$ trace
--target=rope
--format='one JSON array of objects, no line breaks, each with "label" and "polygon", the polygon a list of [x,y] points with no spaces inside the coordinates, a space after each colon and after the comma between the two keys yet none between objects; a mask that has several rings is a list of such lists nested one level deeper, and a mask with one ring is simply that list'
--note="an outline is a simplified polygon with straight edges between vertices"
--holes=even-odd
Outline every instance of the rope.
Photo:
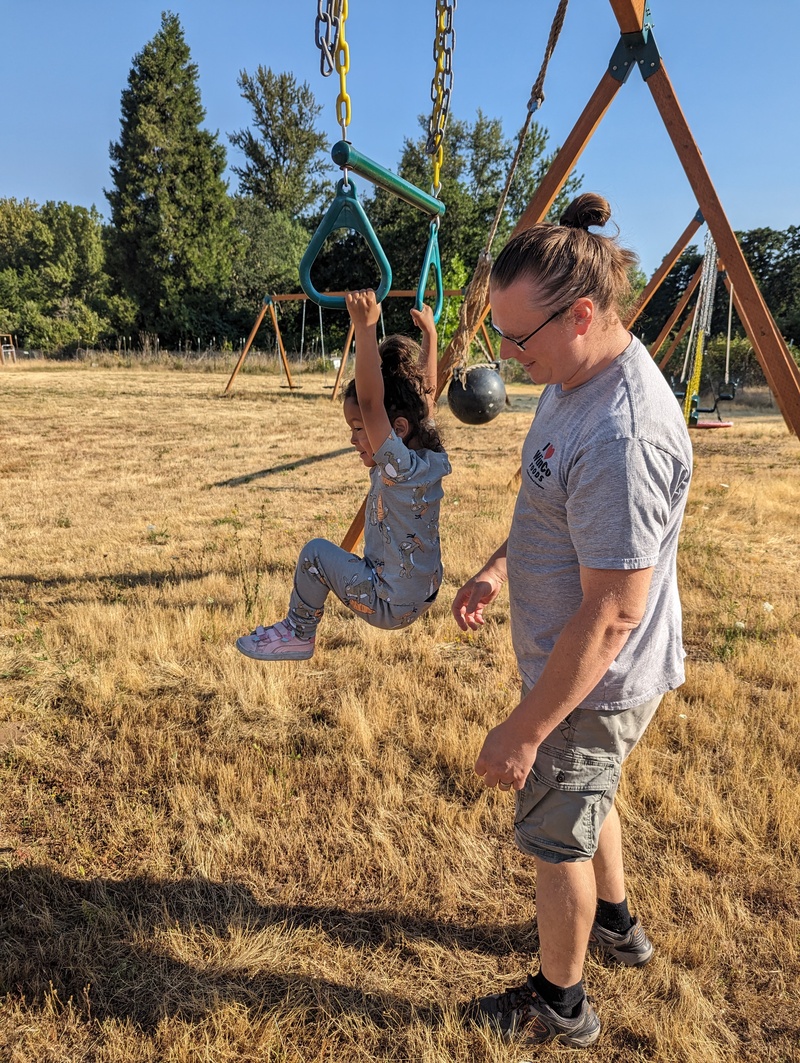
[{"label": "rope", "polygon": [[543,88],[549,62],[552,56],[562,28],[569,0],[560,0],[552,23],[543,62],[531,93],[526,117],[489,232],[484,249],[480,252],[477,265],[466,291],[460,310],[459,321],[445,356],[444,374],[440,374],[437,386],[439,394],[443,388],[451,367],[462,366],[467,359],[472,340],[472,322],[481,314],[488,303],[489,279],[492,265],[491,248],[501,221],[514,176],[520,160],[534,112],[540,107],[545,98]]},{"label": "rope", "polygon": [[730,365],[731,336],[732,326],[732,317],[734,298],[734,288],[731,282],[730,289],[730,293],[728,313],[726,350],[725,369],[724,383],[728,385],[730,381],[729,373]]},{"label": "rope", "polygon": [[558,8],[551,27],[542,65],[532,90],[528,105],[529,112],[533,112],[541,107],[545,98],[544,91],[544,82],[546,77],[548,65],[554,51],[563,26],[568,0],[560,0]]}]

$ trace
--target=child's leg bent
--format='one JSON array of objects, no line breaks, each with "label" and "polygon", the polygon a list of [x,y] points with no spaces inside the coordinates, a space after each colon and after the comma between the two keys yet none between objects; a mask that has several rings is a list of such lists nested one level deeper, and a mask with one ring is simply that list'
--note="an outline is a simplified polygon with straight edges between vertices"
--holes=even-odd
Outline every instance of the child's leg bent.
[{"label": "child's leg bent", "polygon": [[301,639],[313,637],[323,613],[328,593],[332,592],[348,607],[367,616],[376,612],[377,602],[375,573],[369,562],[324,539],[313,539],[302,549],[297,565],[287,620]]}]

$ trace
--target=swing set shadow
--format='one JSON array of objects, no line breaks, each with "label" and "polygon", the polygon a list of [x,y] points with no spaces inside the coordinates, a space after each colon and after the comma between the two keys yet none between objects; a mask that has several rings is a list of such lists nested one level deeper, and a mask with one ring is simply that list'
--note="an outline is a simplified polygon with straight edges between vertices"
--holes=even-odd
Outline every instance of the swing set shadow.
[{"label": "swing set shadow", "polygon": [[321,461],[344,456],[355,452],[352,447],[348,446],[327,453],[298,459],[294,461],[271,467],[226,480],[215,482],[210,486],[217,487],[234,487],[246,485],[255,480],[261,479],[269,476],[291,471],[306,465],[315,464]]}]

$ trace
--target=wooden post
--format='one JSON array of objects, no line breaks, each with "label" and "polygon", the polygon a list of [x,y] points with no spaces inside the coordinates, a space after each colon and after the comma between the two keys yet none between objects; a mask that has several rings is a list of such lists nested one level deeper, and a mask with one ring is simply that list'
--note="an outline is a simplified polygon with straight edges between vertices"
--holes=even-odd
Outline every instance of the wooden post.
[{"label": "wooden post", "polygon": [[267,300],[265,300],[248,337],[247,341],[224,390],[224,394],[228,393],[243,364],[265,315],[267,308]]},{"label": "wooden post", "polygon": [[361,537],[364,525],[367,499],[368,496],[363,500],[359,509],[341,543],[343,550],[353,551],[357,545]]},{"label": "wooden post", "polygon": [[345,370],[351,346],[354,336],[354,325],[351,320],[347,335],[340,364],[332,391],[331,402],[336,399],[341,380]]},{"label": "wooden post", "polygon": [[664,258],[638,299],[633,311],[626,324],[626,328],[630,330],[659,288],[689,242],[703,224],[703,217],[698,211],[673,247]]},{"label": "wooden post", "polygon": [[610,0],[612,8],[617,19],[620,29],[623,34],[643,31],[645,0]]},{"label": "wooden post", "polygon": [[[689,314],[683,322],[658,367],[663,371],[671,359],[679,344],[688,330],[692,320],[693,315]],[[652,353],[655,354],[655,347]]]},{"label": "wooden post", "polygon": [[784,416],[788,427],[795,435],[800,434],[800,372],[778,336],[778,330],[756,284],[715,190],[664,67],[662,64],[646,81],[714,239],[733,286],[740,316],[773,391]]},{"label": "wooden post", "polygon": [[279,325],[273,299],[269,301],[269,308],[273,325],[276,335],[279,351],[289,388],[294,391],[294,386],[291,375]]},{"label": "wooden post", "polygon": [[[699,284],[702,276],[702,262],[686,288],[676,306],[663,327],[656,340],[649,350],[654,358],[669,334],[672,328],[683,312],[687,305],[691,296]],[[662,363],[659,368],[664,368]]]}]

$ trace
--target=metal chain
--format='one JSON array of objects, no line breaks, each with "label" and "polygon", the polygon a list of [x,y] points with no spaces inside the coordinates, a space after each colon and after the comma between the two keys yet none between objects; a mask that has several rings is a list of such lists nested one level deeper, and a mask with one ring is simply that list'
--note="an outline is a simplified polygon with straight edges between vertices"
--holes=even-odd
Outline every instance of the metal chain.
[{"label": "metal chain", "polygon": [[440,173],[443,160],[443,141],[451,100],[453,80],[452,55],[455,45],[455,35],[453,16],[458,0],[436,0],[436,32],[433,49],[433,55],[435,62],[435,70],[431,86],[432,113],[429,121],[426,153],[434,157],[433,190],[437,196],[441,188]]},{"label": "metal chain", "polygon": [[318,10],[315,27],[315,42],[321,53],[320,58],[320,70],[323,77],[330,77],[335,67],[335,53],[338,41],[339,21],[334,9],[337,0],[317,0],[317,6]]},{"label": "metal chain", "polygon": [[[717,249],[712,235],[708,230],[705,241],[705,250],[697,303],[687,351],[687,361],[691,366],[686,386],[683,410],[685,418],[688,424],[692,413],[693,396],[699,394],[705,341],[709,331],[712,317],[717,276]],[[687,374],[687,362],[683,372]]]}]

